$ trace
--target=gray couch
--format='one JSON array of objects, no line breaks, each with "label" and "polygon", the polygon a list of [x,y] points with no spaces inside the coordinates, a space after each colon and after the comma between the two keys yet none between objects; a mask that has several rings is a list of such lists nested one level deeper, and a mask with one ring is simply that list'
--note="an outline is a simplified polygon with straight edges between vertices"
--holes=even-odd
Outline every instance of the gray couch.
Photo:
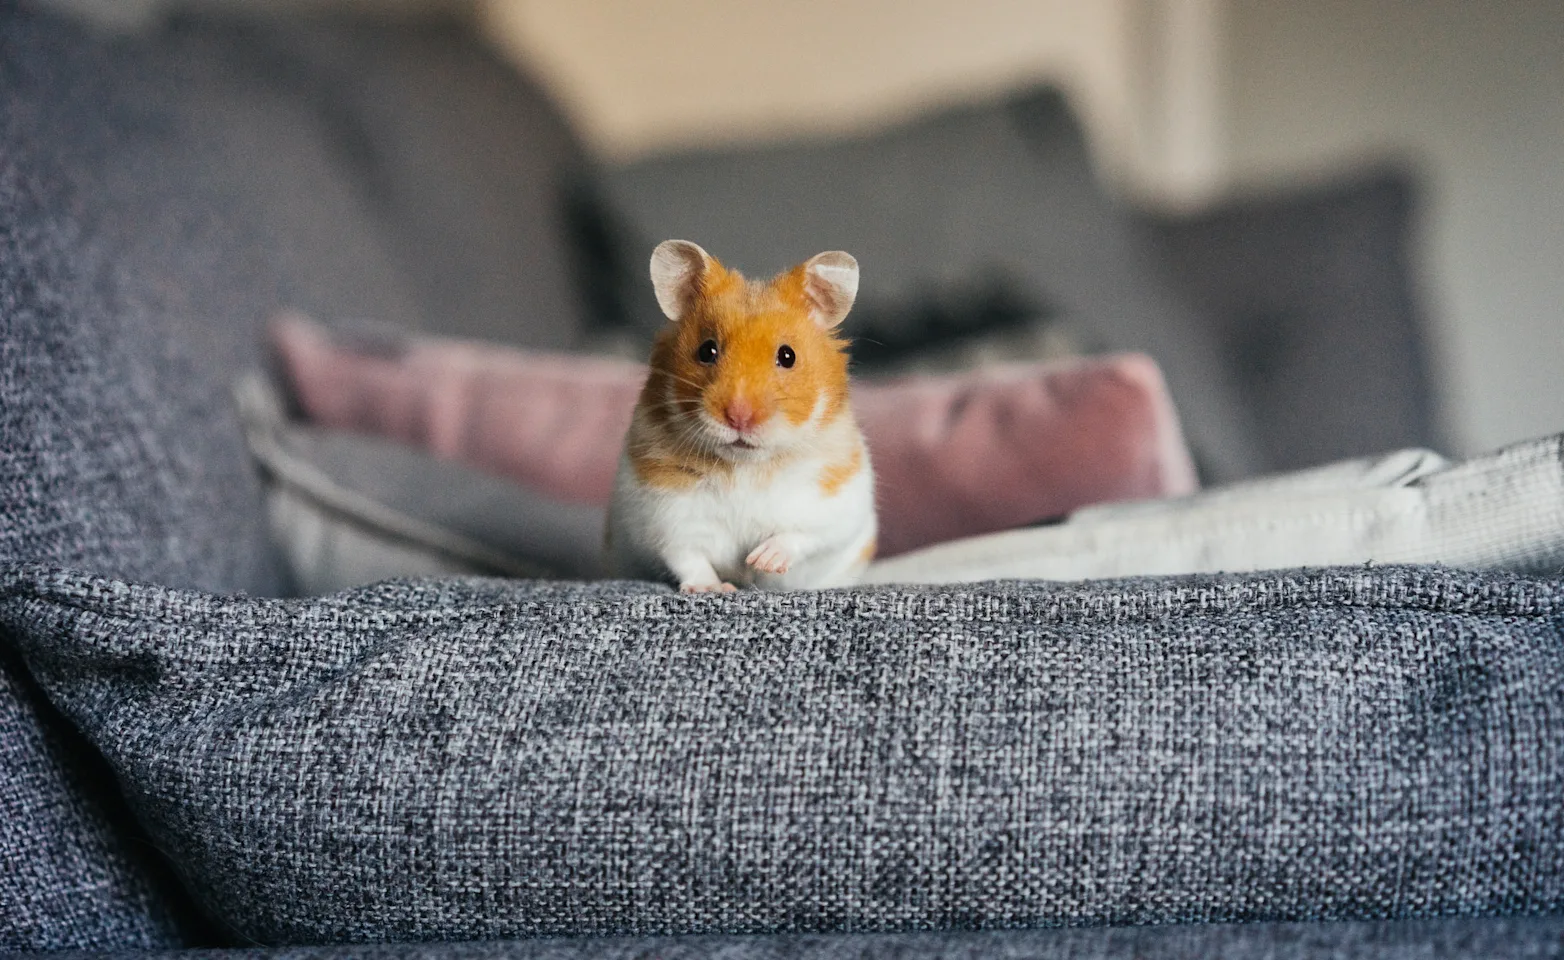
[{"label": "gray couch", "polygon": [[[229,395],[236,376],[264,362],[260,324],[279,307],[555,348],[585,344],[629,300],[604,293],[642,232],[664,226],[640,184],[683,175],[671,166],[597,174],[545,98],[475,46],[460,25],[292,24],[185,18],[148,37],[110,39],[0,0],[0,950],[204,955],[202,948],[246,948],[274,956],[1081,957],[1556,956],[1564,937],[1564,581],[1418,566],[1060,585],[1029,582],[690,599],[649,583],[405,580],[325,598],[294,597]],[[1239,226],[1154,224],[1077,195],[1082,241],[1120,254],[1109,274],[1136,286],[1111,298],[1151,313],[1162,258],[1195,259]],[[1230,476],[1270,464],[1249,407],[1210,394],[1190,431]],[[1091,325],[1102,276],[1047,290],[1107,342],[1133,344],[1134,334]],[[1412,410],[1386,446],[1426,440],[1417,370],[1380,401]],[[1168,300],[1189,325],[1223,307],[1188,290]],[[1182,361],[1185,379],[1226,366],[1219,341]],[[993,119],[961,115],[934,123],[979,130]]]}]

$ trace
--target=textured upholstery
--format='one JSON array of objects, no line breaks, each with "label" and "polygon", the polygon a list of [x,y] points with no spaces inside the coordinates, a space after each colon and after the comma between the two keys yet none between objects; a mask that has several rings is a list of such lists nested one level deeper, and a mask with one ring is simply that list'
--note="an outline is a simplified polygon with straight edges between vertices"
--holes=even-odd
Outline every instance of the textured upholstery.
[{"label": "textured upholstery", "polygon": [[129,824],[116,822],[114,779],[89,746],[72,737],[25,677],[25,673],[8,653],[0,658],[0,951],[28,948],[154,948],[180,945],[182,933],[164,900],[169,891],[155,865],[147,861],[141,832]]},{"label": "textured upholstery", "polygon": [[1315,924],[1207,925],[894,935],[806,935],[609,939],[552,939],[431,944],[351,945],[135,955],[150,960],[595,960],[1146,960],[1511,960],[1548,960],[1564,956],[1564,916],[1492,920],[1448,919],[1422,921]]},{"label": "textured upholstery", "polygon": [[293,307],[332,320],[365,321],[533,347],[567,348],[579,339],[582,308],[568,242],[573,198],[589,172],[582,148],[551,101],[455,20],[283,19],[252,21],[190,16],[175,22],[164,39],[170,57],[186,71],[185,108],[203,112],[229,151],[220,164],[245,212],[269,233],[272,248],[262,265]]},{"label": "textured upholstery", "polygon": [[[534,250],[559,231],[566,171],[577,171],[579,154],[547,102],[454,28],[252,26],[193,18],[145,37],[103,39],[8,0],[0,0],[0,562],[33,559],[215,592],[281,593],[290,588],[269,538],[263,499],[228,395],[234,375],[262,361],[261,323],[290,304],[329,316],[370,316],[416,328],[460,280],[458,256],[489,267],[456,298],[460,323],[523,343],[566,344],[578,326],[565,256]],[[0,633],[0,914],[0,949],[172,945],[201,935],[183,894],[165,886],[155,847],[137,838],[114,788],[84,743],[71,737],[16,668],[7,635]],[[519,323],[515,303],[528,293],[544,310],[535,323]],[[443,219],[426,209],[441,194],[454,197]],[[465,109],[443,111],[429,99],[462,101]],[[482,205],[491,219],[462,213]]]},{"label": "textured upholstery", "polygon": [[1270,576],[685,598],[647,585],[404,580],[309,602],[227,598],[28,567],[0,579],[0,625],[15,633],[39,682],[106,755],[139,815],[187,874],[207,907],[241,936],[276,943],[720,932],[900,931],[1075,924],[1394,918],[1549,912],[1564,906],[1564,583],[1422,568],[1353,569]]},{"label": "textured upholstery", "polygon": [[[0,333],[0,559],[33,558],[206,589],[275,592],[285,585],[267,540],[258,484],[247,466],[241,436],[228,418],[220,370],[240,349],[229,331],[215,321],[200,340],[179,336],[178,322],[198,309],[233,325],[243,320],[219,292],[170,281],[194,250],[210,256],[235,249],[232,233],[179,196],[199,195],[206,183],[199,151],[183,156],[162,148],[179,120],[142,97],[160,84],[121,49],[97,45],[50,22],[37,21],[0,5]],[[8,677],[0,685],[0,948],[167,946],[182,942],[158,888],[154,848],[115,828],[123,816],[115,791],[82,743],[70,739],[7,654],[0,662]]]}]

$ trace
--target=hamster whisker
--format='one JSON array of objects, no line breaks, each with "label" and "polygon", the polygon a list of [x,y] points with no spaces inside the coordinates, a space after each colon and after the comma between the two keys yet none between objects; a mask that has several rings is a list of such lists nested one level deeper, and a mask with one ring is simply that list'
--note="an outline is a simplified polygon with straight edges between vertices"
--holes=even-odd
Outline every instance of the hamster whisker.
[{"label": "hamster whisker", "polygon": [[662,408],[671,410],[686,407],[698,407],[703,403],[702,399],[698,397],[692,398],[686,398],[669,395],[664,397],[657,401],[657,406]]},{"label": "hamster whisker", "polygon": [[699,391],[703,391],[706,385],[668,370],[665,375],[677,382],[691,387]]},{"label": "hamster whisker", "polygon": [[673,442],[671,452],[674,457],[681,459],[691,455],[701,455],[710,456],[713,452],[710,445],[697,430],[676,430],[671,438]]},{"label": "hamster whisker", "polygon": [[681,409],[672,402],[664,402],[658,407],[668,413],[667,426],[669,430],[674,436],[682,439],[686,435],[700,433],[699,428],[701,413],[698,403],[688,409]]},{"label": "hamster whisker", "polygon": [[700,413],[699,405],[685,409],[666,404],[661,408],[668,413],[670,422],[675,423],[688,422],[692,423],[698,421]]}]

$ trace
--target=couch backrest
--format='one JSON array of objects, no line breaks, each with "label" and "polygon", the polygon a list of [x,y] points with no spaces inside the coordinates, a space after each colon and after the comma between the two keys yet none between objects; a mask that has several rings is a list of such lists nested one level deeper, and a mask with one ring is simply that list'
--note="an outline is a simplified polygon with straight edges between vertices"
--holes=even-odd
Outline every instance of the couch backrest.
[{"label": "couch backrest", "polygon": [[[846,334],[889,344],[921,341],[922,350],[949,349],[984,326],[1049,314],[1091,348],[1145,350],[1163,367],[1189,440],[1209,479],[1217,482],[1436,441],[1418,313],[1407,262],[1413,196],[1405,172],[1376,170],[1312,188],[1226,202],[1195,217],[1153,216],[1116,200],[1094,178],[1085,134],[1061,93],[1046,86],[983,103],[953,107],[880,130],[818,141],[708,148],[648,158],[607,171],[599,204],[605,226],[601,312],[646,338],[663,320],[645,290],[645,251],[669,236],[693,237],[733,266],[763,274],[836,246],[858,257],[864,276]],[[878,350],[874,342],[854,346],[858,370],[872,374]]]},{"label": "couch backrest", "polygon": [[[452,24],[428,29],[341,21],[311,26],[185,18],[150,36],[107,40],[8,0],[0,0],[0,563],[45,560],[125,578],[231,593],[279,594],[289,587],[269,537],[261,487],[245,450],[229,393],[236,375],[262,362],[262,325],[282,307],[419,328],[438,319],[441,329],[535,345],[567,345],[580,325],[561,232],[566,191],[581,168],[580,150],[549,103]],[[0,638],[0,950],[174,946],[208,937],[149,845],[140,842],[107,768],[59,721]]]},{"label": "couch backrest", "polygon": [[[1255,471],[1254,425],[1232,392],[1232,376],[1202,328],[1203,317],[1169,294],[1128,218],[1096,181],[1082,128],[1061,92],[1041,86],[996,101],[959,106],[861,136],[810,142],[709,149],[650,158],[606,172],[601,203],[633,249],[643,250],[665,237],[694,237],[721,259],[760,276],[825,249],[846,249],[862,263],[859,309],[882,315],[922,300],[939,298],[983,278],[992,278],[1083,332],[1095,347],[1142,350],[1157,358],[1180,407],[1190,442],[1215,479],[1228,479]],[[644,284],[644,256],[632,256],[633,283]],[[859,333],[850,315],[845,328],[849,337]]]}]

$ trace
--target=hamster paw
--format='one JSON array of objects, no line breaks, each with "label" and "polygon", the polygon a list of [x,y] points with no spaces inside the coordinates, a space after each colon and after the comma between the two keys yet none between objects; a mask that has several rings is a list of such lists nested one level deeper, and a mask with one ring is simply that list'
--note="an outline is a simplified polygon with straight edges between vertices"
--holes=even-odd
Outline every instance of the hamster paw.
[{"label": "hamster paw", "polygon": [[787,572],[796,558],[795,553],[787,539],[780,535],[766,539],[746,557],[746,564],[760,572],[776,574],[782,574]]},{"label": "hamster paw", "polygon": [[680,584],[680,592],[687,593],[705,593],[712,592],[725,593],[736,592],[737,588],[734,584],[725,582],[703,583],[688,582]]}]

